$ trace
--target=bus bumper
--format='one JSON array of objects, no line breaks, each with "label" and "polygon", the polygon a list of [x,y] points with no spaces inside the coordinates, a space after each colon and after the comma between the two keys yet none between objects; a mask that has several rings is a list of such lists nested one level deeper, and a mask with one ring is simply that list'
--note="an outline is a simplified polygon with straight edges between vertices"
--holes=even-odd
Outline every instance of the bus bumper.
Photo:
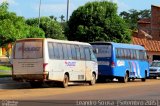
[{"label": "bus bumper", "polygon": [[[16,75],[12,75],[12,79],[16,81],[24,82],[37,81],[44,81],[48,80],[48,74],[47,73],[45,74],[26,74]],[[45,78],[44,79],[44,77],[45,77]]]}]

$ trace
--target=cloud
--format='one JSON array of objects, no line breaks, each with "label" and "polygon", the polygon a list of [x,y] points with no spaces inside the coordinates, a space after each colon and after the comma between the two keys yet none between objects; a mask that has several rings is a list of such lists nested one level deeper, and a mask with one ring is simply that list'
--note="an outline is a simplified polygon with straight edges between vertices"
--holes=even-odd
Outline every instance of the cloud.
[{"label": "cloud", "polygon": [[18,5],[18,3],[14,0],[0,0],[0,5],[1,3],[6,1],[7,2],[11,5]]},{"label": "cloud", "polygon": [[123,0],[106,0],[117,4],[118,8],[118,13],[123,12],[121,11],[126,11],[130,9],[130,6],[124,3]]},{"label": "cloud", "polygon": [[[54,16],[58,17],[62,15],[62,13],[65,17],[66,16],[67,6],[67,4],[65,3],[62,3],[58,4],[41,4],[41,15],[46,14],[54,15]],[[69,13],[70,15],[72,11],[76,8],[74,4],[70,3],[69,9]],[[32,8],[38,12],[39,10],[39,5],[36,4],[35,6],[34,4]]]},{"label": "cloud", "polygon": [[41,6],[41,10],[45,12],[61,12],[65,10],[66,10],[67,7],[66,4],[45,4]]}]

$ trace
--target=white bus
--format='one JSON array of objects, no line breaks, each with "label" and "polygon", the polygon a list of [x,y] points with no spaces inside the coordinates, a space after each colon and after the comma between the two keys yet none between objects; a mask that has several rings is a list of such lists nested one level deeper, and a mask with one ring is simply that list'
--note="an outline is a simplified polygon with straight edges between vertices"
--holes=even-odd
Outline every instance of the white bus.
[{"label": "white bus", "polygon": [[88,43],[86,43],[71,41],[58,40],[47,38],[30,38],[26,39],[16,40],[13,50],[12,61],[13,68],[12,73],[13,80],[20,81],[25,81],[30,82],[31,87],[38,87],[42,85],[42,83],[47,82],[57,82],[64,88],[68,86],[68,82],[87,82],[91,85],[95,84],[96,80],[97,80],[98,70],[97,60],[92,50],[92,46]]}]

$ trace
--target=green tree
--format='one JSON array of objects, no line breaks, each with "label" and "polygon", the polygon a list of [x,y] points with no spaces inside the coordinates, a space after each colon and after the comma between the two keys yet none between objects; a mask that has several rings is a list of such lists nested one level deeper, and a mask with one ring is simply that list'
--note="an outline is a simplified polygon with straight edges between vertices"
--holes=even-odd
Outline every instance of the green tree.
[{"label": "green tree", "polygon": [[[11,43],[18,39],[30,37],[33,33],[32,33],[35,28],[32,28],[25,23],[25,19],[22,17],[18,16],[13,12],[9,12],[8,9],[8,3],[4,2],[0,5],[0,46],[4,46],[9,43]],[[37,35],[42,36],[44,36],[44,34],[41,29],[36,29],[37,31]],[[39,33],[40,31],[40,35]]]},{"label": "green tree", "polygon": [[57,21],[57,17],[54,17],[53,15],[48,17],[52,18],[50,19]]},{"label": "green tree", "polygon": [[139,14],[140,13],[139,19],[140,18],[151,18],[151,10],[146,9],[144,10],[140,10]]},{"label": "green tree", "polygon": [[68,22],[68,29],[66,30],[66,34],[69,40],[75,40],[87,42],[100,41],[98,40],[105,41],[124,42],[129,42],[131,38],[130,35],[131,37],[130,31],[125,22],[122,18],[117,15],[117,5],[114,3],[106,1],[102,1],[100,2],[96,1],[94,2],[90,2],[80,7],[72,13],[72,14]]},{"label": "green tree", "polygon": [[146,18],[150,18],[151,16],[151,11],[146,9],[144,10],[136,11],[138,10],[132,9],[130,10],[129,11],[129,12],[124,11],[120,13],[120,15],[125,21],[128,25],[130,29],[135,30],[137,29],[137,22],[139,19]]},{"label": "green tree", "polygon": [[[58,39],[66,39],[63,33],[63,30],[61,25],[59,25],[61,24],[57,22],[54,18],[55,17],[41,17],[40,20],[40,27],[45,33],[45,37],[49,38]],[[38,26],[38,18],[34,18],[26,20],[26,23],[29,25],[34,26]]]},{"label": "green tree", "polygon": [[65,18],[64,15],[61,15],[60,17],[61,23],[65,21],[64,18]]},{"label": "green tree", "polygon": [[29,31],[29,35],[28,33],[27,38],[45,38],[45,34],[43,30],[37,27],[32,26],[28,26]]}]

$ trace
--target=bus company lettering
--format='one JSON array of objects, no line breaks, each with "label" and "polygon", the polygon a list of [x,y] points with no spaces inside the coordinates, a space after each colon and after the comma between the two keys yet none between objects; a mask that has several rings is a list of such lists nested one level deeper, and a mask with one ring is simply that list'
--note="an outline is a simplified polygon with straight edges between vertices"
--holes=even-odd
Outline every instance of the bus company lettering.
[{"label": "bus company lettering", "polygon": [[125,62],[121,60],[118,60],[117,62],[117,66],[125,66]]},{"label": "bus company lettering", "polygon": [[76,66],[76,62],[72,61],[65,61],[66,66]]},{"label": "bus company lettering", "polygon": [[26,47],[22,49],[22,47],[21,47],[18,49],[19,51],[22,50],[27,52],[32,51],[40,51],[40,48],[42,47]]},{"label": "bus company lettering", "polygon": [[40,51],[40,48],[42,47],[28,47],[24,48],[24,51]]}]

